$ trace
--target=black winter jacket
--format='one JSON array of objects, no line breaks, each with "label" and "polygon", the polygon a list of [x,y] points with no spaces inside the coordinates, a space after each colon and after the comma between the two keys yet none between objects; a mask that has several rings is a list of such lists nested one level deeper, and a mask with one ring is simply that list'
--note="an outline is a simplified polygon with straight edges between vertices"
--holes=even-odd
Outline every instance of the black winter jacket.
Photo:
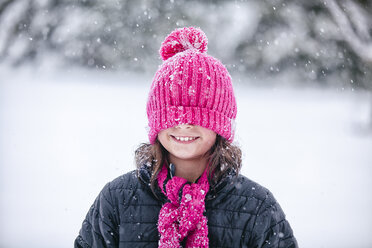
[{"label": "black winter jacket", "polygon": [[[206,195],[206,214],[208,221],[209,246],[214,248],[221,247],[245,247],[253,248],[264,247],[297,248],[297,242],[281,208],[269,191],[265,188],[243,176],[239,175],[233,178],[227,177],[212,190]],[[156,196],[152,192],[149,185],[150,175],[146,169],[142,168],[137,175],[136,171],[122,175],[105,186],[90,209],[83,223],[79,234],[75,241],[75,248],[106,247],[158,247],[159,235],[157,229],[158,214],[166,198],[159,189],[155,192]]]}]

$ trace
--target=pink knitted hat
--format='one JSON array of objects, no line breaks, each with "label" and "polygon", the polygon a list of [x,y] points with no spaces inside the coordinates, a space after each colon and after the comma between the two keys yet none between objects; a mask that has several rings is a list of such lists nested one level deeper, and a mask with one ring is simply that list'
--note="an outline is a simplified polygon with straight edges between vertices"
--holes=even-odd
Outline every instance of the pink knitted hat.
[{"label": "pink knitted hat", "polygon": [[149,124],[149,140],[152,145],[155,141],[158,133],[162,130],[181,124],[189,124],[198,125],[212,130],[232,143],[234,136],[234,132],[233,123],[236,117],[237,111],[236,102],[231,81],[231,77],[227,70],[221,62],[206,53],[208,40],[203,31],[197,28],[189,27],[177,29],[170,34],[161,45],[160,54],[164,61],[156,73],[153,80],[148,98],[147,107],[147,113]]}]

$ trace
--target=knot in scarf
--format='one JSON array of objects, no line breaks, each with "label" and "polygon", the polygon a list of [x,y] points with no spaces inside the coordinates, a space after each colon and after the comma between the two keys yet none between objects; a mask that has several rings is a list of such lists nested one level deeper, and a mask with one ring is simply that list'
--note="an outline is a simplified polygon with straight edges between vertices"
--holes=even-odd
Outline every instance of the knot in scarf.
[{"label": "knot in scarf", "polygon": [[163,166],[158,176],[158,183],[161,190],[167,197],[169,201],[163,205],[159,213],[158,228],[160,234],[159,247],[162,248],[174,248],[181,247],[181,242],[185,242],[187,248],[196,247],[209,247],[207,219],[203,214],[205,209],[205,197],[209,189],[209,185],[207,175],[207,170],[205,170],[201,177],[197,181],[196,183],[191,183],[183,178],[174,176],[169,173],[166,165]]}]

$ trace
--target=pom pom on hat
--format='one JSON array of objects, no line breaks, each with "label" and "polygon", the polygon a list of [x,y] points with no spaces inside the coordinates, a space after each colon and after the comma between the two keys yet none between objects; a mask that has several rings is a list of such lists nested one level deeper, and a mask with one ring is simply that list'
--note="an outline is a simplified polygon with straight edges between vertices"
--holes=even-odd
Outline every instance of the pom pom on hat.
[{"label": "pom pom on hat", "polygon": [[201,29],[192,27],[181,28],[177,29],[168,35],[162,44],[159,52],[161,56],[164,61],[178,53],[182,52],[189,49],[196,49],[203,53],[207,51],[207,46],[208,40],[205,34]]}]

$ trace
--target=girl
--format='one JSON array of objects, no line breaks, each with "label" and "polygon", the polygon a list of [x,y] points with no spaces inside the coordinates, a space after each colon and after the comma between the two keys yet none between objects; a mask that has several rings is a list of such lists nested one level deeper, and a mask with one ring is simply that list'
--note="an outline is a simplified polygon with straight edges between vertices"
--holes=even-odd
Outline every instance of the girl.
[{"label": "girl", "polygon": [[147,113],[149,124],[149,144],[142,144],[135,152],[137,170],[121,176],[105,186],[89,211],[78,236],[75,241],[75,247],[165,247],[169,248],[192,247],[297,247],[297,242],[281,208],[269,191],[256,183],[239,174],[241,166],[241,150],[231,143],[234,137],[233,123],[236,117],[237,108],[229,73],[222,63],[207,54],[207,38],[200,29],[191,27],[174,30],[161,45],[160,54],[164,61],[156,73],[148,96]]}]

